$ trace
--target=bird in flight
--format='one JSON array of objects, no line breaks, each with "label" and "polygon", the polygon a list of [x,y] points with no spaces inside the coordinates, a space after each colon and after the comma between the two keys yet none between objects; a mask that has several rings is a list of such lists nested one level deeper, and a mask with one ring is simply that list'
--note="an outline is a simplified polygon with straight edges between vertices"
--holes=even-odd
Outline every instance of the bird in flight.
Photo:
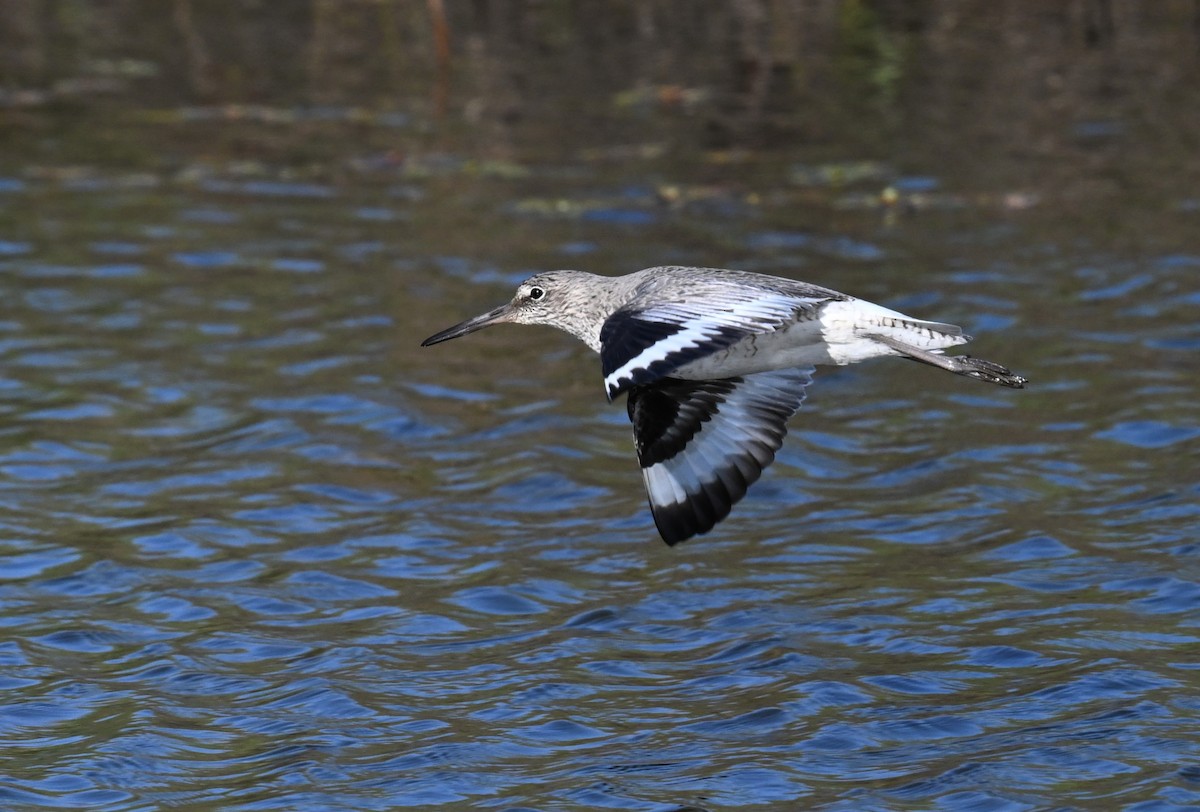
[{"label": "bird in flight", "polygon": [[1027,380],[999,364],[963,355],[946,355],[943,350],[970,341],[958,326],[923,320],[816,285],[744,271],[671,266],[649,268],[623,276],[607,277],[568,269],[538,273],[520,284],[511,302],[428,337],[421,346],[430,346],[502,322],[551,325],[574,335],[599,354],[609,402],[624,393],[653,518],[664,541],[670,546],[707,532],[725,517],[773,460],[786,435],[786,423],[800,407],[816,364],[846,365],[879,356],[901,356],[960,375],[1008,387],[1023,388]]}]

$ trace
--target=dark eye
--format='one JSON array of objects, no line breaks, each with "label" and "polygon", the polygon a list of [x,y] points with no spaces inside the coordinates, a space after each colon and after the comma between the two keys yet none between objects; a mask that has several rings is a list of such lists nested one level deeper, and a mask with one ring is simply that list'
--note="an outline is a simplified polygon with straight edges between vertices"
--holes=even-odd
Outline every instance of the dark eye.
[{"label": "dark eye", "polygon": [[534,287],[530,289],[529,294],[529,299],[536,301],[541,299],[545,296],[545,290],[539,287]]}]

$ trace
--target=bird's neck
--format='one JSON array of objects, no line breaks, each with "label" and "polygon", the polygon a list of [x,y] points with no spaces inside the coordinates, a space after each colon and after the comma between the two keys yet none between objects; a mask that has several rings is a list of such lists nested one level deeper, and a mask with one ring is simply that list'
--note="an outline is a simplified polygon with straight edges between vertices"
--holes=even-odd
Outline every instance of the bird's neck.
[{"label": "bird's neck", "polygon": [[577,287],[573,292],[571,306],[565,309],[557,326],[578,338],[596,352],[600,352],[601,346],[600,335],[602,327],[607,318],[619,305],[619,277],[606,277],[589,274],[588,284]]}]

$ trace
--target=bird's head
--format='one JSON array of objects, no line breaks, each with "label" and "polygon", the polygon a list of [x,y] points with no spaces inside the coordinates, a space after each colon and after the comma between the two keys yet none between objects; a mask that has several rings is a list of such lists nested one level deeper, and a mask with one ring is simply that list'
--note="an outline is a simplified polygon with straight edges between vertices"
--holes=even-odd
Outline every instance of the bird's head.
[{"label": "bird's head", "polygon": [[581,287],[582,277],[591,275],[576,271],[561,270],[540,273],[530,277],[519,285],[511,301],[488,312],[467,320],[437,333],[424,340],[421,346],[428,346],[462,336],[492,325],[501,323],[546,324],[578,334],[573,327],[577,309],[575,300]]}]

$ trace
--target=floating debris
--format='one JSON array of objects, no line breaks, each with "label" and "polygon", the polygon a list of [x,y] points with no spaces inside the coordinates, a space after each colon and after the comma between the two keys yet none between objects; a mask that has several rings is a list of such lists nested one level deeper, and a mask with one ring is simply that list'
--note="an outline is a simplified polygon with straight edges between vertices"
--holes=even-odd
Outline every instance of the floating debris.
[{"label": "floating debris", "polygon": [[579,159],[586,162],[622,162],[634,160],[657,160],[667,153],[667,145],[662,142],[653,142],[638,144],[622,144],[599,147],[591,147],[578,151]]},{"label": "floating debris", "polygon": [[870,183],[890,183],[898,174],[892,167],[880,162],[862,161],[864,162],[844,162],[815,165],[799,164],[793,166],[789,173],[789,179],[792,184],[808,187],[838,187]]},{"label": "floating debris", "polygon": [[350,123],[402,129],[410,125],[412,119],[403,112],[391,110],[375,110],[359,107],[322,106],[318,107],[275,107],[264,105],[229,104],[225,105],[183,107],[171,110],[147,111],[141,115],[144,121],[162,124],[204,122],[244,122],[281,125],[315,122]]},{"label": "floating debris", "polygon": [[689,88],[673,84],[641,86],[619,92],[613,98],[614,105],[618,108],[630,108],[635,107],[644,108],[655,107],[690,111],[706,103],[714,97],[711,88],[699,87]]}]

